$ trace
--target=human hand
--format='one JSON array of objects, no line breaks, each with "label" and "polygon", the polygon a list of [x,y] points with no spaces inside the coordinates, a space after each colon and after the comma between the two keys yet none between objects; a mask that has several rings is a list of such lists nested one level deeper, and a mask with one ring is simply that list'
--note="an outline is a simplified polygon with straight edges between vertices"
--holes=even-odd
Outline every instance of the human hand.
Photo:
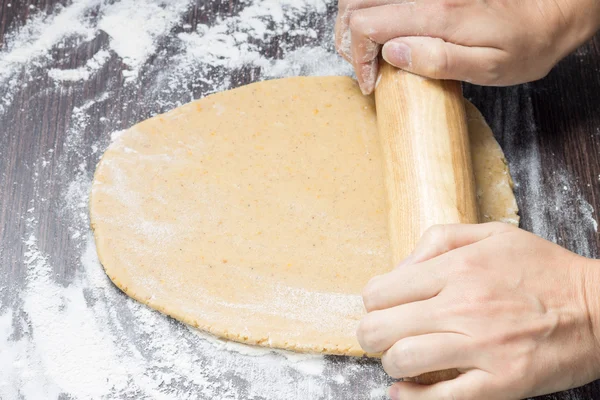
[{"label": "human hand", "polygon": [[600,26],[600,3],[596,0],[485,0],[340,0],[336,29],[336,46],[341,55],[353,64],[361,88],[366,95],[374,90],[378,69],[377,57],[383,44],[382,57],[391,64],[413,73],[433,78],[459,80],[484,85],[502,86],[523,83],[544,77],[557,62],[592,36]]},{"label": "human hand", "polygon": [[413,377],[429,372],[456,368],[462,373],[457,378],[427,386],[412,382],[397,382],[389,389],[392,399],[419,400],[423,399],[498,400],[517,399],[559,391],[582,385],[600,377],[600,268],[591,260],[579,256],[523,230],[500,223],[476,225],[451,225],[437,226],[427,231],[408,260],[389,273],[373,278],[365,287],[363,297],[368,314],[361,321],[357,332],[359,343],[369,353],[383,352],[382,363],[386,372],[394,378]]}]

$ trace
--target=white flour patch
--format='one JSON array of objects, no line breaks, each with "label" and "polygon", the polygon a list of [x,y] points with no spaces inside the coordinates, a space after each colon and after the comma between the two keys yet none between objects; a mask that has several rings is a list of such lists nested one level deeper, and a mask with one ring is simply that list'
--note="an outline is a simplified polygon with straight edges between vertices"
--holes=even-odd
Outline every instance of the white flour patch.
[{"label": "white flour patch", "polygon": [[275,78],[287,76],[305,75],[308,76],[329,76],[344,75],[349,76],[353,73],[351,65],[345,62],[341,62],[339,56],[319,47],[302,47],[287,54],[285,59],[272,61],[269,66],[265,69],[265,74],[269,77]]},{"label": "white flour patch", "polygon": [[0,315],[0,396],[9,399],[17,399],[20,393],[31,399],[40,398],[47,396],[58,395],[57,391],[53,386],[44,376],[43,369],[40,363],[39,355],[36,352],[36,348],[32,344],[30,340],[24,339],[14,339],[15,332],[13,318],[14,318],[13,311],[9,310]]},{"label": "white flour patch", "polygon": [[506,103],[514,108],[506,111],[507,117],[503,122],[507,125],[503,128],[507,135],[504,141],[505,151],[510,157],[511,161],[510,166],[512,175],[516,178],[515,183],[523,223],[526,221],[532,232],[546,239],[559,244],[583,256],[597,257],[595,239],[597,232],[596,211],[585,199],[581,190],[565,167],[556,162],[551,175],[544,174],[533,111],[531,98],[518,92],[528,90],[527,85],[508,89]]},{"label": "white flour patch", "polygon": [[578,197],[578,203],[584,219],[584,225],[593,227],[593,231],[597,233],[598,231],[598,223],[594,216],[596,213],[595,209],[579,194]]},{"label": "white flour patch", "polygon": [[370,393],[370,398],[372,399],[376,399],[387,398],[387,388],[375,388],[377,389],[373,389]]},{"label": "white flour patch", "polygon": [[[24,297],[24,310],[29,317],[32,330],[32,339],[46,379],[53,384],[48,389],[58,389],[62,392],[74,393],[83,398],[96,398],[104,395],[106,382],[111,382],[111,389],[122,390],[127,387],[127,374],[136,372],[113,355],[118,354],[114,341],[97,333],[101,330],[101,321],[88,311],[81,285],[71,285],[66,288],[61,287],[52,281],[52,268],[49,264],[47,258],[37,247],[37,239],[31,235],[26,241],[28,257],[26,263],[29,268],[27,290],[28,296]],[[87,359],[82,363],[82,354]]]},{"label": "white flour patch", "polygon": [[[215,24],[205,25],[198,25],[195,32],[182,32],[178,36],[183,51],[174,57],[174,69],[159,75],[162,91],[166,94],[180,91],[182,86],[191,85],[192,89],[199,87],[206,87],[204,95],[231,88],[230,72],[241,68],[250,69],[251,80],[258,80],[299,75],[352,75],[352,67],[345,62],[328,46],[305,46],[297,49],[284,43],[280,45],[281,54],[277,57],[268,57],[263,54],[262,43],[268,43],[284,35],[314,38],[317,34],[306,21],[306,13],[325,13],[329,1],[321,0],[287,0],[279,1],[270,0],[252,2],[238,14],[222,19]],[[333,32],[329,31],[325,39],[327,44],[333,43]],[[181,102],[160,104],[171,107],[178,106]],[[200,81],[194,78],[200,76]],[[192,95],[188,100],[194,100]]]},{"label": "white flour patch", "polygon": [[193,334],[213,345],[217,349],[240,354],[245,356],[270,358],[272,360],[277,361],[308,375],[314,375],[318,376],[322,375],[326,365],[324,357],[320,355],[297,353],[283,350],[247,345],[222,339],[203,332],[191,327],[187,327]]},{"label": "white flour patch", "polygon": [[87,61],[85,66],[74,69],[58,69],[54,68],[48,71],[48,76],[57,81],[73,81],[88,80],[95,73],[103,67],[110,57],[110,53],[106,50],[99,50],[92,58]]},{"label": "white flour patch", "polygon": [[167,2],[160,0],[145,0],[142,5],[138,0],[123,0],[110,5],[105,5],[103,9],[104,13],[98,24],[98,28],[106,33],[111,37],[110,46],[112,50],[116,52],[130,69],[122,72],[129,81],[135,79],[139,73],[139,70],[147,59],[155,53],[158,39],[169,33],[170,29],[180,22],[180,17],[191,5],[190,0],[171,0]]},{"label": "white flour patch", "polygon": [[15,33],[7,35],[5,39],[5,49],[0,54],[0,82],[16,72],[17,68],[24,65],[38,62],[49,57],[50,50],[59,44],[63,39],[74,36],[90,40],[93,36],[94,30],[85,16],[87,11],[100,4],[100,0],[76,0],[69,6],[61,9],[53,15],[48,16],[37,14]]},{"label": "white flour patch", "polygon": [[[26,233],[22,240],[26,282],[14,307],[0,310],[0,399],[74,398],[246,399],[343,398],[368,399],[370,391],[387,385],[388,379],[376,362],[348,361],[343,363],[323,356],[292,353],[252,347],[216,339],[177,322],[125,296],[110,282],[99,262],[89,228],[88,200],[94,166],[111,139],[89,129],[106,126],[114,141],[120,134],[119,116],[96,119],[98,107],[109,107],[119,87],[118,83],[92,98],[86,98],[74,104],[62,147],[51,149],[34,165],[36,200],[25,217]],[[165,40],[175,52],[150,83],[149,97],[143,103],[156,111],[186,102],[195,97],[187,91],[201,89],[202,95],[231,87],[230,75],[237,69],[253,66],[252,80],[285,76],[350,74],[352,69],[333,52],[331,30],[324,35],[313,28],[306,15],[319,19],[322,24],[332,0],[248,0],[235,14],[196,28],[181,22],[194,1],[76,0],[46,16],[39,10],[17,33],[6,35],[6,45],[0,53],[0,86],[17,88],[23,81],[47,79],[73,90],[95,79],[101,69],[118,57],[127,86],[140,85],[155,58],[165,56],[157,50]],[[53,215],[68,232],[66,252],[72,257],[56,257],[48,247],[43,224],[31,215],[49,207]],[[51,56],[56,52],[70,49],[105,34],[105,44],[78,68],[66,69]],[[325,39],[297,49],[291,42],[281,41],[277,57],[264,57],[261,46],[284,35],[305,40]],[[8,90],[0,100],[0,114],[11,106],[14,91]],[[60,184],[62,198],[48,200],[46,192],[48,186]],[[98,138],[90,145],[89,134]],[[201,5],[197,12],[209,12]],[[64,270],[72,275],[65,281]]]},{"label": "white flour patch", "polygon": [[23,83],[37,78],[32,74],[36,69],[45,67],[51,60],[50,50],[61,45],[62,41],[68,38],[76,38],[77,42],[91,40],[94,35],[94,30],[90,25],[86,12],[100,4],[100,0],[75,0],[68,6],[60,9],[52,15],[48,16],[42,13],[37,13],[23,26],[14,33],[8,33],[4,39],[5,45],[0,54],[0,85],[14,89],[9,89],[0,100],[0,114],[11,103],[14,92]]}]

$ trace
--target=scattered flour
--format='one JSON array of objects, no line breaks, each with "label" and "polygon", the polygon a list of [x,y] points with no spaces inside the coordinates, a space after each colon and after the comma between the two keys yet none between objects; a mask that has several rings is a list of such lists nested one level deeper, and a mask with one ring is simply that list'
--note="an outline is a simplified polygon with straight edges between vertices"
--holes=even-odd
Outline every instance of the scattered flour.
[{"label": "scattered flour", "polygon": [[[126,297],[115,288],[101,269],[91,235],[87,235],[80,261],[83,268],[74,281],[67,288],[55,282],[49,257],[40,250],[34,233],[23,240],[26,247],[27,286],[23,298],[23,311],[27,316],[26,329],[17,340],[14,336],[13,310],[0,314],[0,344],[5,344],[0,362],[0,397],[4,399],[29,398],[58,398],[62,393],[77,398],[134,398],[212,399],[216,398],[235,399],[258,398],[264,399],[325,398],[326,383],[330,380],[339,385],[356,380],[368,370],[376,368],[376,363],[359,370],[350,364],[338,371],[336,379],[329,379],[326,371],[333,363],[322,356],[298,354],[259,348],[223,341],[173,321]],[[27,231],[36,231],[39,222],[28,216]],[[380,379],[370,383],[370,391],[382,383]]]},{"label": "scattered flour", "polygon": [[103,10],[103,15],[97,25],[99,29],[105,32],[111,37],[110,46],[112,50],[116,52],[130,69],[123,71],[123,75],[129,80],[135,79],[139,75],[139,70],[147,59],[155,53],[159,39],[169,32],[174,26],[180,22],[180,17],[191,5],[190,0],[171,0],[167,2],[160,0],[145,0],[143,4],[135,0],[123,0],[114,4],[104,5]]},{"label": "scattered flour", "polygon": [[[505,104],[497,103],[495,111],[501,116],[500,108],[509,106],[506,116],[498,119],[505,125],[503,130],[510,133],[503,141],[504,150],[509,158],[511,171],[515,180],[515,187],[523,224],[529,227],[532,232],[586,257],[598,257],[596,241],[597,230],[596,211],[585,199],[581,190],[564,166],[557,163],[550,175],[544,174],[538,139],[538,129],[535,124],[533,109],[528,84],[506,89]],[[550,192],[547,188],[554,188]]]},{"label": "scattered flour", "polygon": [[371,391],[370,394],[371,399],[379,399],[387,397],[387,388],[376,388]]},{"label": "scattered flour", "polygon": [[47,16],[41,12],[33,17],[23,26],[14,33],[9,33],[5,39],[5,50],[0,53],[0,82],[19,71],[17,67],[33,63],[41,66],[43,59],[48,60],[50,56],[50,50],[57,46],[65,39],[71,37],[79,37],[85,40],[91,40],[94,35],[94,29],[90,26],[89,21],[86,17],[87,12],[100,4],[100,0],[75,0],[70,6],[60,9],[52,15]]},{"label": "scattered flour", "polygon": [[9,105],[16,89],[25,82],[35,79],[34,72],[38,69],[45,67],[51,60],[51,50],[60,46],[65,39],[74,38],[77,42],[91,40],[94,36],[94,30],[90,25],[87,12],[100,4],[100,0],[76,0],[67,7],[61,8],[56,12],[48,16],[43,13],[37,13],[26,24],[5,37],[4,51],[0,51],[0,85],[14,88],[8,90],[0,100],[0,114]]},{"label": "scattered flour", "polygon": [[74,69],[66,70],[53,68],[48,71],[48,76],[54,80],[61,81],[74,81],[87,80],[95,73],[102,68],[102,66],[110,59],[110,53],[106,50],[101,50],[95,54],[92,58],[87,61],[85,66]]},{"label": "scattered flour", "polygon": [[[112,86],[95,98],[82,100],[73,108],[63,148],[48,150],[33,169],[37,199],[23,218],[27,229],[22,241],[26,285],[13,306],[0,309],[0,398],[5,400],[53,398],[228,399],[384,399],[390,382],[376,362],[278,352],[224,341],[189,328],[128,298],[114,287],[102,270],[88,226],[87,203],[94,165],[111,139],[106,135],[87,147],[83,136],[94,119],[97,107],[110,101],[118,87]],[[211,1],[162,0],[74,0],[48,14],[38,11],[22,26],[7,35],[0,56],[0,86],[7,88],[0,99],[0,115],[10,107],[18,87],[31,81],[49,78],[58,86],[88,83],[110,61],[118,57],[126,84],[134,87],[147,78],[149,90],[143,104],[157,113],[206,94],[238,85],[232,79],[241,69],[253,80],[295,75],[351,75],[351,68],[334,53],[331,29],[322,32],[317,26],[334,26],[327,10],[335,6],[334,0],[245,0],[241,8],[218,20],[192,27],[183,20],[195,3],[201,3],[195,11],[210,14]],[[594,245],[585,239],[597,230],[596,214],[566,170],[558,167],[551,179],[544,181],[530,102],[510,111],[511,116],[522,115],[524,119],[509,117],[504,132],[512,132],[505,145],[517,183],[524,220],[535,233],[558,242],[585,256],[597,256]],[[49,208],[68,230],[70,240],[66,252],[74,256],[57,261],[42,245],[43,226],[33,215]],[[51,57],[54,50],[75,47],[106,34],[109,42],[77,69],[63,69]],[[62,198],[48,202],[45,182],[38,178],[38,173],[51,173],[51,181],[61,185]],[[118,138],[121,120],[108,118],[99,120]],[[151,73],[154,58],[164,58],[168,67]],[[556,188],[554,197],[546,197],[541,184]],[[58,271],[75,271],[66,283]],[[264,51],[275,43],[278,51],[268,57]],[[157,51],[166,42],[174,54]]]},{"label": "scattered flour", "polygon": [[[110,86],[102,93],[74,104],[62,147],[51,149],[32,167],[36,197],[24,219],[27,229],[22,241],[26,282],[14,306],[0,311],[0,396],[3,400],[53,398],[94,399],[100,398],[187,399],[324,399],[340,398],[371,399],[371,393],[390,384],[377,362],[298,354],[247,346],[214,338],[177,322],[126,297],[109,281],[99,262],[89,228],[87,204],[94,165],[111,139],[117,139],[120,120],[109,117],[95,121],[97,108],[108,104],[118,87]],[[6,46],[0,53],[0,86],[17,88],[24,81],[49,78],[57,85],[76,87],[92,80],[105,65],[118,57],[126,85],[137,86],[148,76],[154,77],[146,104],[157,111],[236,84],[229,79],[235,70],[253,65],[252,80],[301,74],[351,74],[351,68],[333,53],[331,30],[319,33],[312,25],[332,25],[326,12],[333,0],[247,0],[237,13],[195,28],[182,22],[194,1],[75,0],[47,15],[39,12],[6,38]],[[44,245],[43,225],[34,215],[48,208],[47,187],[60,184],[62,197],[49,203],[54,216],[60,219],[62,228],[68,230],[68,257],[56,258]],[[65,69],[52,58],[53,50],[69,49],[107,34],[107,42],[79,68]],[[152,58],[167,56],[157,51],[166,40],[175,53],[167,57],[168,68],[152,72]],[[92,123],[110,127],[113,135],[98,138],[91,146],[85,138]],[[280,42],[278,56],[266,57],[262,47],[284,34],[291,40]],[[0,115],[11,106],[15,90],[8,90],[0,100]],[[202,2],[197,12],[207,12],[210,3]],[[303,40],[306,44],[298,48],[292,40]],[[58,271],[69,271],[68,281]]]}]

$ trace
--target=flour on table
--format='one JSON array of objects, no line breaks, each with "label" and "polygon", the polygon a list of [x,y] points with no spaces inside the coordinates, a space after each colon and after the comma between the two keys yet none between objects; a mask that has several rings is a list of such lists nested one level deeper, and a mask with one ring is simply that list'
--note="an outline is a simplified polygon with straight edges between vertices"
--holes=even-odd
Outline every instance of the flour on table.
[{"label": "flour on table", "polygon": [[122,1],[102,7],[104,12],[96,27],[111,36],[110,47],[130,69],[123,71],[124,76],[129,80],[135,79],[145,61],[156,52],[159,39],[170,31],[176,24],[180,23],[180,17],[191,5],[190,0],[171,0],[167,2],[154,0],[150,1],[144,1],[143,7],[137,0],[120,0]]},{"label": "flour on table", "polygon": [[88,60],[84,66],[74,69],[61,69],[53,68],[48,71],[48,76],[54,80],[59,81],[74,81],[87,80],[95,73],[110,59],[110,53],[106,50],[99,50],[92,58]]},{"label": "flour on table", "polygon": [[[519,104],[519,91],[528,90],[528,84],[508,89],[510,97],[508,104],[515,108],[508,111],[507,129],[511,134],[504,142],[504,150],[510,157],[510,168],[515,181],[515,190],[520,201],[519,208],[523,211],[521,220],[531,227],[532,232],[561,245],[583,256],[590,257],[598,257],[595,241],[597,230],[597,213],[585,199],[581,190],[564,166],[557,163],[550,178],[544,178],[535,122],[533,115],[533,105],[529,96],[525,96],[525,104]],[[554,188],[550,195],[542,188]]]},{"label": "flour on table", "polygon": [[[318,357],[297,361],[294,355],[249,350],[246,346],[217,342],[126,297],[109,282],[100,265],[88,230],[87,201],[92,174],[98,158],[110,141],[110,133],[126,128],[132,121],[122,121],[118,110],[96,121],[99,107],[108,107],[121,89],[146,87],[142,97],[122,98],[124,108],[127,101],[138,102],[153,113],[163,112],[200,96],[235,86],[230,77],[242,70],[251,80],[298,75],[351,75],[351,68],[336,55],[333,46],[333,20],[326,12],[336,6],[334,0],[247,0],[227,17],[194,28],[186,22],[186,15],[195,3],[201,3],[197,12],[209,14],[217,2],[203,1],[72,0],[48,13],[36,9],[25,23],[16,22],[5,37],[0,54],[0,115],[15,111],[13,101],[17,91],[35,81],[51,79],[57,90],[75,90],[78,94],[66,130],[66,142],[41,154],[37,165],[31,165],[36,199],[22,219],[26,229],[21,241],[24,263],[13,267],[27,271],[25,289],[15,294],[10,286],[0,289],[12,296],[9,305],[0,309],[0,399],[72,398],[209,399],[384,399],[389,381],[377,363],[360,360],[347,361]],[[582,196],[577,184],[564,168],[558,168],[552,181],[541,183],[555,188],[555,198],[545,199],[538,188],[524,185],[541,176],[538,145],[533,139],[523,148],[509,143],[505,149],[511,160],[511,164],[527,218],[536,233],[559,241],[583,255],[594,255],[584,235],[572,229],[572,239],[562,238],[554,226],[573,226],[572,218],[579,218],[581,232],[595,231],[597,214]],[[39,214],[68,227],[67,257],[62,260],[41,244],[47,232]],[[91,82],[107,67],[120,69],[125,82],[108,82],[105,91],[94,98],[85,97],[82,87]],[[95,39],[103,42],[96,52],[74,66],[52,58],[56,51],[71,52]],[[61,187],[62,199],[49,198],[49,185]],[[507,129],[513,139],[524,133],[517,123]],[[263,49],[277,46],[277,54],[265,55]],[[528,126],[526,134],[534,137],[536,126]],[[83,136],[97,138],[89,147]],[[551,215],[554,224],[545,223],[544,215]],[[531,113],[530,103],[523,110]],[[138,121],[150,115],[137,116]]]},{"label": "flour on table", "polygon": [[[122,126],[118,116],[95,120],[98,108],[107,106],[120,88],[117,83],[93,98],[85,98],[75,103],[62,147],[49,149],[32,168],[36,198],[24,217],[26,233],[22,240],[28,282],[11,307],[0,310],[0,399],[74,398],[257,399],[332,398],[335,393],[358,399],[367,398],[370,390],[387,385],[389,381],[377,363],[364,361],[340,363],[334,358],[263,350],[216,339],[172,320],[124,296],[108,279],[99,263],[89,229],[87,203],[92,174],[99,157],[111,139],[116,139]],[[330,44],[332,32],[318,33],[302,21],[309,12],[315,20],[328,18],[325,13],[332,2],[319,0],[247,1],[239,14],[192,29],[181,20],[193,1],[126,1],[75,0],[66,6],[59,6],[48,16],[40,12],[6,37],[6,46],[0,53],[0,86],[9,88],[0,99],[0,114],[10,110],[15,90],[9,89],[27,81],[50,78],[59,88],[63,85],[75,88],[93,80],[110,63],[120,62],[125,84],[136,88],[146,76],[145,71],[162,42],[168,40],[176,51],[169,60],[172,66],[159,72],[149,86],[152,93],[144,103],[158,111],[191,100],[190,89],[207,93],[227,88],[231,71],[249,64],[257,66],[253,79],[300,74],[351,74],[350,68],[335,55]],[[49,249],[41,248],[42,224],[34,215],[49,208],[69,232],[68,250],[74,257],[65,265],[53,257]],[[97,52],[76,66],[57,65],[50,54],[57,49],[68,50],[100,36],[109,35]],[[289,28],[298,37],[314,38],[314,43],[298,49],[283,41],[278,59],[261,55],[258,42],[271,40]],[[50,184],[59,184],[64,197],[49,202],[46,193]],[[363,379],[371,375],[362,395],[349,384]],[[255,44],[239,54],[237,46],[250,37]],[[89,146],[83,136],[90,133],[99,138]],[[58,271],[71,271],[66,285]],[[92,125],[106,133],[89,132]]]}]

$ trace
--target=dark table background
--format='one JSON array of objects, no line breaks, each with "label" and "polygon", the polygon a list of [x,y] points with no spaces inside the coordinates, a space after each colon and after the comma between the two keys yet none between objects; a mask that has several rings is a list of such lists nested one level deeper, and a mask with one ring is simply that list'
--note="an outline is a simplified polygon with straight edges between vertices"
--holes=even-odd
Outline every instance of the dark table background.
[{"label": "dark table background", "polygon": [[[517,185],[516,194],[521,210],[522,226],[585,256],[598,257],[599,239],[596,229],[590,228],[589,217],[597,219],[596,209],[600,208],[600,34],[563,61],[543,80],[523,86],[504,88],[487,88],[465,85],[465,96],[473,101],[484,114],[506,154]],[[166,55],[151,59],[144,68],[138,85],[123,85],[122,62],[114,53],[93,79],[64,88],[58,87],[46,78],[15,89],[13,101],[0,115],[0,275],[0,283],[9,288],[0,292],[0,305],[6,308],[18,303],[19,291],[24,283],[24,250],[23,238],[26,234],[25,214],[35,204],[33,215],[39,222],[38,240],[40,245],[56,263],[56,278],[68,284],[78,268],[78,257],[72,246],[68,223],[60,218],[56,199],[58,190],[76,173],[78,165],[83,161],[87,171],[92,172],[99,156],[81,157],[69,155],[64,171],[52,165],[33,176],[35,163],[51,148],[60,153],[71,123],[73,108],[110,87],[113,94],[110,101],[99,102],[94,108],[93,117],[86,125],[83,140],[91,144],[112,131],[125,128],[158,112],[166,111],[172,105],[157,106],[151,102],[135,100],[156,96],[149,88],[152,78],[165,64]],[[57,4],[70,4],[66,0],[26,1],[0,0],[0,52],[4,43],[4,35],[25,25],[32,3],[37,12],[53,13]],[[110,39],[102,34],[91,41],[52,51],[53,68],[73,68],[81,65]],[[281,41],[298,46],[326,40],[336,10],[332,1],[326,20],[308,17],[308,22],[318,33],[317,38],[299,36],[294,38],[284,37],[263,43],[262,52],[276,59],[281,51]],[[210,1],[198,0],[198,4],[188,11],[183,21],[195,26],[239,11],[244,3],[236,0]],[[572,391],[541,397],[547,399],[600,399],[600,381]],[[251,82],[256,75],[255,67],[237,69],[231,77],[231,87]],[[202,85],[192,85],[190,89],[195,99],[206,94]],[[100,122],[103,116],[115,122],[108,126]],[[9,88],[0,86],[0,98]],[[180,100],[174,92],[172,102]],[[160,43],[166,50],[169,43]]]}]

